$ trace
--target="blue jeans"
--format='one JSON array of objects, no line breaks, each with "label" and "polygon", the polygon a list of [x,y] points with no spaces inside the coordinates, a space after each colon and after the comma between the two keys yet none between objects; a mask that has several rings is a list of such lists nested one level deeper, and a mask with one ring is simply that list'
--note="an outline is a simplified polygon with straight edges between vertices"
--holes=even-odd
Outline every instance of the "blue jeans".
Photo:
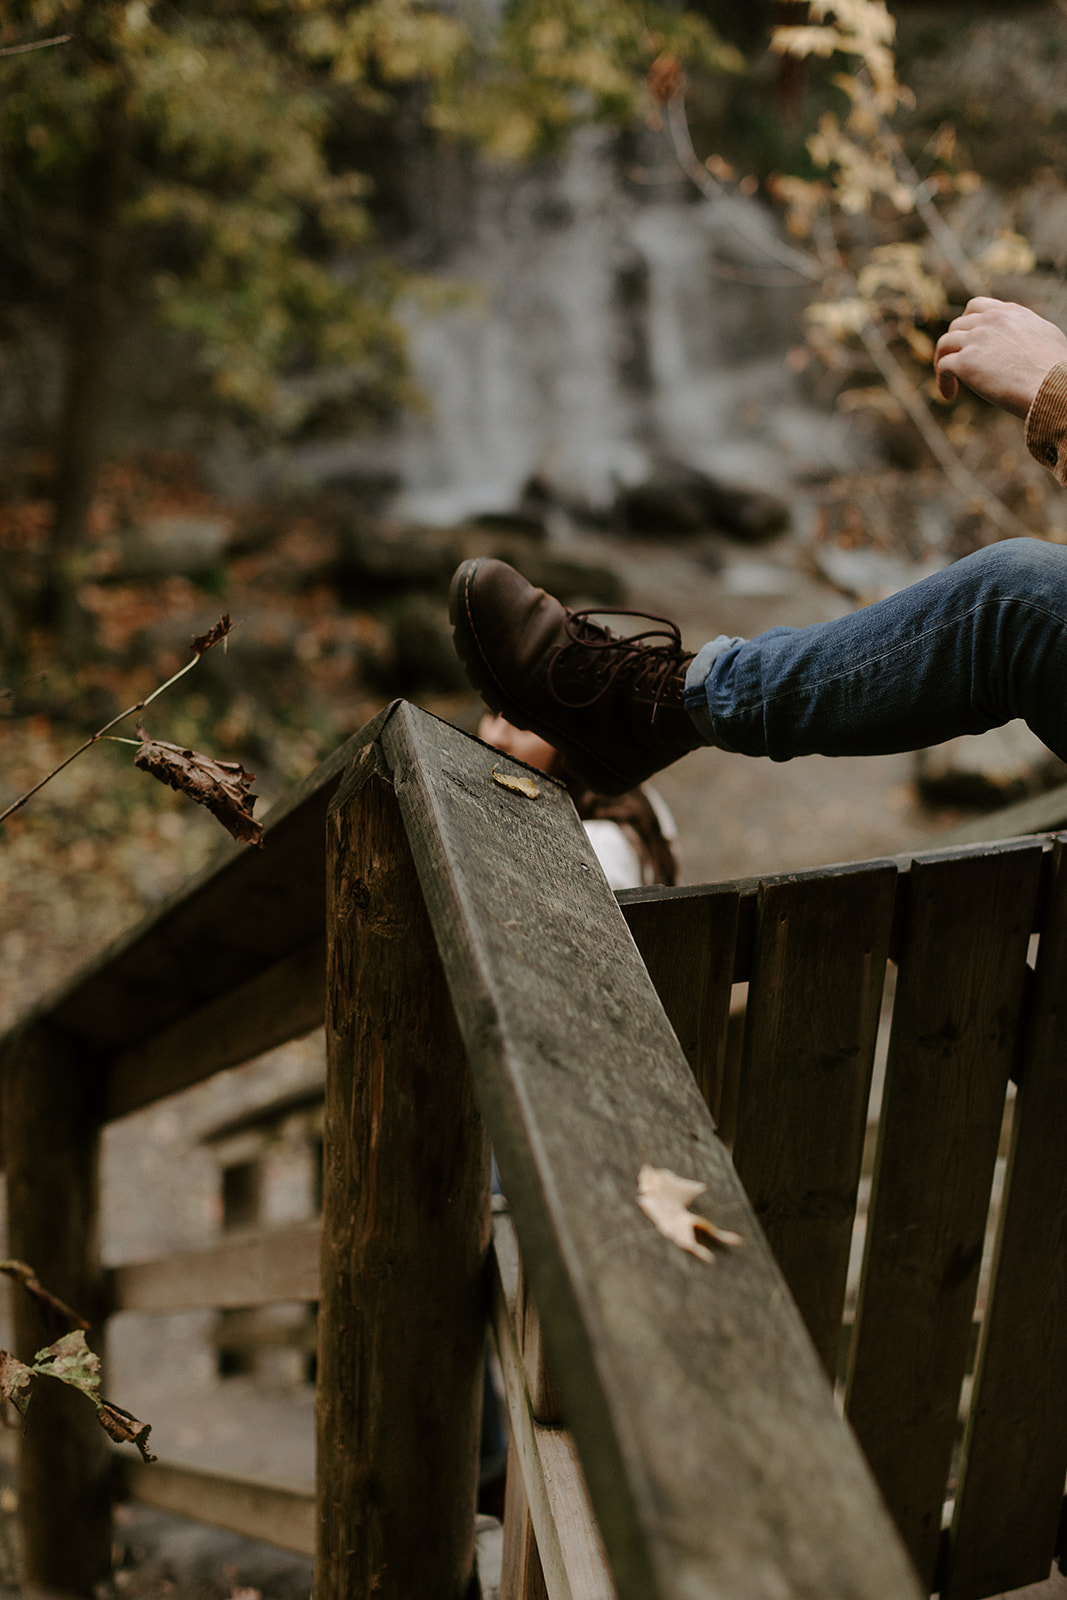
[{"label": "blue jeans", "polygon": [[921,748],[1022,718],[1054,753],[1067,761],[1067,549],[1032,538],[994,544],[882,601],[831,622],[800,628],[774,628],[748,641],[721,636],[703,647],[687,672],[684,704],[707,741],[728,750],[784,761],[803,754],[871,755]]}]

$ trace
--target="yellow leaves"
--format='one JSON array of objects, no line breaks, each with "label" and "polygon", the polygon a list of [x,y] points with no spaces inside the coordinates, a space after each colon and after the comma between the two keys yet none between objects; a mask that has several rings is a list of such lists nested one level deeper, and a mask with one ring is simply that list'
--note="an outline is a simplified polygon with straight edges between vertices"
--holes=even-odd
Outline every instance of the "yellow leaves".
[{"label": "yellow leaves", "polygon": [[786,207],[786,230],[793,236],[799,238],[809,238],[817,216],[825,205],[829,192],[826,184],[813,182],[789,175],[778,174],[771,179],[770,187],[775,198]]},{"label": "yellow leaves", "polygon": [[662,1235],[673,1243],[704,1261],[711,1263],[715,1259],[712,1251],[697,1238],[700,1233],[712,1241],[731,1246],[744,1244],[742,1236],[721,1228],[688,1210],[689,1204],[707,1190],[707,1185],[698,1181],[682,1178],[668,1169],[652,1167],[646,1163],[641,1167],[638,1177],[637,1204]]},{"label": "yellow leaves", "polygon": [[866,300],[856,297],[849,297],[836,302],[822,302],[813,304],[806,309],[805,318],[810,325],[821,329],[838,340],[860,333],[870,318],[871,308]]},{"label": "yellow leaves", "polygon": [[827,58],[836,52],[847,48],[845,36],[832,27],[807,26],[776,27],[771,40],[771,48],[779,54],[788,54],[804,59],[811,55]]},{"label": "yellow leaves", "polygon": [[913,243],[896,243],[875,248],[868,261],[860,270],[857,281],[861,295],[871,301],[879,301],[882,309],[902,318],[923,321],[933,321],[943,315],[947,302],[946,293],[941,282],[926,272],[923,266],[921,245]]},{"label": "yellow leaves", "polygon": [[[856,276],[857,294],[834,301],[816,303],[807,308],[805,315],[808,326],[840,344],[861,334],[870,321],[886,320],[906,343],[913,355],[925,365],[933,358],[933,342],[918,324],[938,320],[945,312],[947,299],[943,284],[924,269],[921,246],[911,243],[897,243],[874,248]],[[872,404],[863,390],[864,399],[854,396],[846,405]]]},{"label": "yellow leaves", "polygon": [[899,178],[890,157],[880,143],[862,144],[849,136],[832,113],[825,113],[820,119],[817,132],[806,142],[813,161],[821,167],[835,169],[833,179],[833,197],[844,212],[855,215],[869,211],[875,195],[887,196],[899,212],[906,214],[914,210],[914,196],[910,187]]},{"label": "yellow leaves", "polygon": [[906,96],[897,80],[892,46],[895,36],[895,22],[882,0],[809,0],[809,14],[814,24],[776,28],[772,35],[772,49],[802,58],[813,54],[825,58],[838,52],[858,57],[857,65],[867,69],[875,102],[882,113],[891,114]]},{"label": "yellow leaves", "polygon": [[1010,275],[1025,275],[1031,273],[1036,265],[1036,258],[1028,241],[1018,233],[1008,230],[1001,230],[996,238],[980,256],[977,263],[980,269],[991,277]]}]

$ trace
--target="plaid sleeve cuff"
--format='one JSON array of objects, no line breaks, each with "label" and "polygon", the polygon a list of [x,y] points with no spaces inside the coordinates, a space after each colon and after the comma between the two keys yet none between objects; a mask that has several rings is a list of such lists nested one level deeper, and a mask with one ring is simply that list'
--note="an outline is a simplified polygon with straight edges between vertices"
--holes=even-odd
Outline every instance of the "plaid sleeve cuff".
[{"label": "plaid sleeve cuff", "polygon": [[1027,415],[1025,438],[1027,447],[1034,458],[1051,471],[1061,483],[1067,486],[1067,362],[1062,362],[1051,368],[1045,377]]}]

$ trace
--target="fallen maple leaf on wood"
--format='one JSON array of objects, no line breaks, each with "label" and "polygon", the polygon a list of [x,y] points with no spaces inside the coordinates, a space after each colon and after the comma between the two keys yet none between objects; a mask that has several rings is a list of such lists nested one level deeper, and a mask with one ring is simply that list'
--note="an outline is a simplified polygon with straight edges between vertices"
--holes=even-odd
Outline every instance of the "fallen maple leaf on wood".
[{"label": "fallen maple leaf on wood", "polygon": [[533,779],[524,774],[511,774],[502,772],[494,765],[491,776],[495,783],[514,792],[520,793],[534,800],[540,796],[540,789]]},{"label": "fallen maple leaf on wood", "polygon": [[149,738],[139,726],[136,731],[142,742],[134,757],[134,764],[211,811],[234,838],[262,846],[262,825],[253,819],[252,813],[257,796],[249,791],[256,775],[245,771],[240,763],[219,761],[188,748]]},{"label": "fallen maple leaf on wood", "polygon": [[701,1233],[717,1243],[735,1246],[745,1243],[742,1236],[724,1229],[689,1211],[687,1206],[708,1188],[705,1183],[680,1177],[668,1169],[656,1168],[644,1163],[639,1171],[637,1203],[663,1236],[704,1261],[714,1262],[714,1253],[696,1238]]}]

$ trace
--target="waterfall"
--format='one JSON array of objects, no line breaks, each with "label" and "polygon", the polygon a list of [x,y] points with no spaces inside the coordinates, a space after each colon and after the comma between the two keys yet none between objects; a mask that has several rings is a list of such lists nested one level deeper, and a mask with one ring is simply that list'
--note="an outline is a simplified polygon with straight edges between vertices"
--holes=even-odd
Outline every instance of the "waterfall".
[{"label": "waterfall", "polygon": [[[620,169],[616,141],[602,130],[582,130],[561,157],[518,169],[481,171],[469,187],[467,215],[450,219],[450,244],[434,273],[456,290],[450,304],[432,304],[413,297],[405,312],[414,371],[428,404],[383,435],[303,450],[303,469],[328,475],[390,470],[401,486],[393,507],[400,516],[437,523],[515,506],[528,479],[539,478],[562,502],[603,512],[619,487],[644,481],[658,461],[674,459],[732,483],[787,494],[796,475],[821,475],[856,465],[848,424],[804,397],[784,358],[801,339],[807,287],[783,282],[787,276],[744,236],[773,224],[756,201],[733,197],[718,205],[689,195],[664,146],[658,154],[663,180],[637,184]],[[745,234],[733,226],[737,207],[745,210]]]}]

